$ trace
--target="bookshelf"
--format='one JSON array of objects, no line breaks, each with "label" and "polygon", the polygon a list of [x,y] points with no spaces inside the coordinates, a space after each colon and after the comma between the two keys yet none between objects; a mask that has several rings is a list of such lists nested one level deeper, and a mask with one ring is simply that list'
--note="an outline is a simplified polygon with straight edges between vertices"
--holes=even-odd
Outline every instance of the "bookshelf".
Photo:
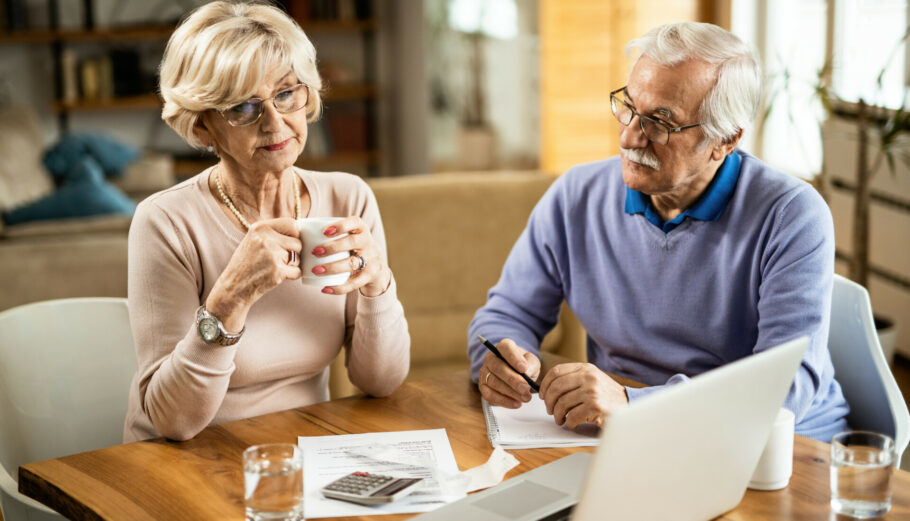
[{"label": "bookshelf", "polygon": [[[175,25],[168,23],[154,23],[117,27],[96,27],[92,18],[93,0],[82,0],[83,24],[82,28],[60,27],[58,0],[46,0],[47,20],[33,27],[12,24],[9,10],[12,4],[23,5],[26,0],[0,0],[0,45],[43,45],[51,48],[54,94],[50,108],[62,133],[78,130],[78,120],[72,120],[71,115],[125,111],[160,110],[161,102],[156,93],[156,76],[148,67],[140,69],[137,47],[143,50],[143,57],[158,60]],[[377,82],[375,35],[381,28],[370,0],[286,0],[277,3],[294,17],[312,40],[322,58],[321,40],[327,40],[326,47],[343,47],[359,55],[355,71],[349,71],[346,78],[339,80],[328,77],[324,83],[325,116],[310,127],[311,140],[297,165],[306,168],[318,169],[345,168],[365,176],[376,175],[382,155],[376,144],[377,114],[376,105],[381,90]],[[185,152],[174,152],[178,178],[189,176],[214,163],[216,158]],[[350,132],[338,128],[343,122],[351,122]]]}]

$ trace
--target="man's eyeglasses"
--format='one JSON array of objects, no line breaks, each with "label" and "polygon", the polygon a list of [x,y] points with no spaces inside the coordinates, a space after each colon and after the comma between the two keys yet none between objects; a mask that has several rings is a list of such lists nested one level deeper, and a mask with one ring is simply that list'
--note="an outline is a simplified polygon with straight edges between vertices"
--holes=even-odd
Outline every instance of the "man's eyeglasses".
[{"label": "man's eyeglasses", "polygon": [[262,116],[265,102],[271,101],[278,112],[286,114],[294,112],[304,107],[308,100],[309,90],[306,84],[301,83],[280,92],[273,97],[265,99],[251,98],[244,102],[224,110],[218,111],[231,126],[241,126],[255,123]]},{"label": "man's eyeglasses", "polygon": [[666,123],[658,119],[645,115],[639,113],[616,94],[626,91],[626,86],[610,92],[611,107],[614,117],[624,126],[630,125],[635,116],[639,116],[639,122],[642,133],[652,142],[663,145],[666,145],[669,141],[670,134],[697,127],[703,124],[699,123],[677,127],[671,127]]}]

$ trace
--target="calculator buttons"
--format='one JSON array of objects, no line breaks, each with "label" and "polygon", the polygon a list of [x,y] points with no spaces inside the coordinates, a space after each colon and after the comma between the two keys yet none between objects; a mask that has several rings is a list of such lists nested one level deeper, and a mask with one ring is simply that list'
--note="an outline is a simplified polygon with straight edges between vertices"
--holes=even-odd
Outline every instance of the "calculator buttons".
[{"label": "calculator buttons", "polygon": [[354,472],[331,483],[322,488],[323,496],[364,504],[388,503],[411,492],[413,488],[423,478],[400,478],[364,472]]}]

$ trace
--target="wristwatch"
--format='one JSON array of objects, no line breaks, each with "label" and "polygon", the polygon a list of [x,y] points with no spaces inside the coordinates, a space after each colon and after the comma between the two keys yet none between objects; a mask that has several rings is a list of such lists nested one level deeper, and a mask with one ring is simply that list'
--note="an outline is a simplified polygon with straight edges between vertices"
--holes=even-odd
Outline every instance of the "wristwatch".
[{"label": "wristwatch", "polygon": [[196,315],[196,323],[197,331],[201,338],[207,343],[228,346],[236,344],[240,339],[245,330],[245,326],[239,333],[233,334],[228,332],[224,327],[220,319],[208,312],[203,305],[198,308]]}]

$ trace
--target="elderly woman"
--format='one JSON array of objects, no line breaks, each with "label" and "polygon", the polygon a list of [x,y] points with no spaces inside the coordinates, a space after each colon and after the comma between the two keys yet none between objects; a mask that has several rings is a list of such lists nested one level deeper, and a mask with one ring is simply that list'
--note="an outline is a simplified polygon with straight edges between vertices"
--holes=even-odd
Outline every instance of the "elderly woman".
[{"label": "elderly woman", "polygon": [[[163,435],[178,440],[190,439],[208,425],[298,407],[328,399],[328,366],[344,346],[349,377],[363,392],[379,396],[390,394],[405,378],[409,364],[410,337],[391,271],[387,264],[383,229],[375,199],[367,185],[353,174],[308,172],[294,166],[306,143],[308,123],[322,111],[314,47],[300,28],[280,10],[264,5],[212,2],[194,11],[172,34],[160,67],[160,90],[164,100],[163,119],[194,147],[212,147],[219,163],[188,180],[146,199],[139,205],[129,235],[129,306],[139,365],[132,387],[124,435],[125,442]],[[311,250],[318,258],[349,250],[351,257],[312,268],[315,275],[353,272],[348,282],[330,288],[301,284],[300,241],[294,220],[305,217],[339,217],[338,221],[324,228],[326,239],[348,234]]]}]

